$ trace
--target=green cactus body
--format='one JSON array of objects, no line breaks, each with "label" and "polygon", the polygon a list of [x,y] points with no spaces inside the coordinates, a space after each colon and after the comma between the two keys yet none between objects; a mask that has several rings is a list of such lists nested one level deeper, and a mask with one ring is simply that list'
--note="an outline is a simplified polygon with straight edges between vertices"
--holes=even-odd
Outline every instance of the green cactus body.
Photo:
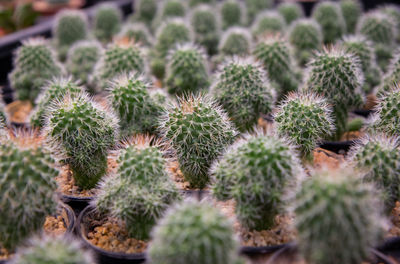
[{"label": "green cactus body", "polygon": [[244,24],[244,16],[246,12],[245,6],[240,2],[237,0],[228,0],[223,2],[222,2],[220,7],[220,11],[222,23],[222,27],[224,30],[232,26],[240,26]]},{"label": "green cactus body", "polygon": [[98,6],[95,12],[93,20],[93,29],[95,37],[100,41],[106,43],[112,40],[112,37],[118,33],[120,29],[122,20],[122,13],[114,4],[105,3]]},{"label": "green cactus body", "polygon": [[168,211],[155,228],[152,234],[153,239],[149,249],[149,253],[150,263],[177,264],[198,263],[229,264],[234,263],[237,258],[238,243],[235,238],[232,223],[215,208],[205,203],[200,203],[192,201],[187,202],[176,205]]},{"label": "green cactus body", "polygon": [[215,4],[215,0],[189,0],[189,5],[190,7],[194,7],[201,4],[207,4],[211,5]]},{"label": "green cactus body", "polygon": [[338,4],[333,2],[327,1],[322,1],[315,6],[312,13],[312,17],[320,24],[322,30],[324,43],[327,44],[335,43],[336,40],[341,38],[344,33],[345,33],[346,29],[346,25],[340,8]]},{"label": "green cactus body", "polygon": [[0,189],[0,194],[2,198],[0,204],[0,240],[3,247],[11,251],[33,233],[42,229],[46,216],[53,214],[56,210],[55,190],[58,188],[54,178],[60,173],[56,168],[56,161],[51,157],[50,152],[39,140],[36,134],[23,134],[21,133],[10,139],[3,140],[0,146],[0,170],[1,174]]},{"label": "green cactus body", "polygon": [[273,3],[273,1],[269,0],[245,0],[246,7],[247,11],[247,24],[250,25],[252,24],[254,20],[260,12],[267,10],[267,9],[272,7]]},{"label": "green cactus body", "polygon": [[257,15],[257,17],[252,26],[252,33],[255,38],[261,38],[267,35],[279,33],[282,33],[286,26],[286,25],[285,21],[281,14],[276,11],[272,11],[268,10],[261,13]]},{"label": "green cactus body", "polygon": [[303,17],[304,17],[304,12],[302,8],[302,6],[295,2],[282,2],[277,8],[278,12],[282,15],[285,20],[287,25],[289,25],[294,21]]},{"label": "green cactus body", "polygon": [[397,42],[400,42],[400,9],[397,5],[387,4],[380,8],[380,11],[390,16],[391,17],[394,24],[394,26],[397,30]]},{"label": "green cactus body", "polygon": [[185,99],[180,99],[179,103],[171,106],[160,121],[160,129],[164,137],[171,142],[172,147],[175,149],[180,167],[184,177],[190,184],[191,188],[204,188],[209,181],[209,177],[208,172],[211,162],[217,158],[222,152],[224,148],[233,142],[237,133],[235,129],[224,112],[211,100],[206,97],[192,97]]},{"label": "green cactus body", "polygon": [[393,86],[400,82],[400,51],[393,56],[393,57],[387,71],[383,78],[383,82],[381,86],[378,90],[378,94],[381,94],[385,92],[389,92]]},{"label": "green cactus body", "polygon": [[250,58],[246,59],[233,58],[222,65],[215,79],[215,82],[212,87],[212,93],[217,102],[225,109],[231,119],[241,132],[251,130],[257,123],[260,114],[267,114],[271,112],[273,108],[275,100],[275,91],[270,85],[265,72],[260,65]]},{"label": "green cactus body", "polygon": [[203,91],[208,88],[209,82],[207,59],[204,51],[200,48],[192,44],[186,43],[188,44],[179,45],[176,49],[171,51],[169,58],[167,58],[167,62],[166,79],[165,83],[169,93],[179,95],[179,96]]},{"label": "green cactus body", "polygon": [[359,0],[341,0],[340,3],[341,12],[342,12],[346,25],[347,33],[350,34],[354,34],[355,32],[356,26],[359,19],[362,13],[362,6]]},{"label": "green cactus body", "polygon": [[162,27],[163,21],[164,21],[171,18],[184,18],[186,14],[186,11],[187,7],[185,1],[179,0],[164,0],[166,1],[162,2],[161,6],[155,20],[153,22],[152,27],[153,31],[157,31],[157,30],[161,25]]},{"label": "green cactus body", "polygon": [[159,0],[138,0],[134,2],[134,9],[137,14],[137,17],[139,21],[141,21],[147,25],[150,26],[157,13],[158,8]]},{"label": "green cactus body", "polygon": [[56,147],[58,147],[65,157],[64,162],[70,166],[76,185],[83,189],[90,189],[95,187],[100,178],[107,172],[107,159],[108,151],[113,147],[118,136],[118,119],[107,109],[102,109],[94,103],[84,94],[72,97],[67,94],[64,99],[53,105],[48,116],[46,130],[48,137],[49,143]]},{"label": "green cactus body", "polygon": [[236,55],[243,56],[248,55],[250,52],[252,40],[251,36],[245,28],[237,27],[232,27],[227,30],[222,36],[221,41],[219,47],[219,51],[222,56],[227,57]]},{"label": "green cactus body", "polygon": [[153,43],[153,39],[145,24],[141,23],[129,23],[122,27],[121,31],[117,34],[117,39],[126,38],[131,41],[135,43],[139,43],[141,45],[145,46],[149,46]]},{"label": "green cactus body", "polygon": [[318,143],[329,136],[333,134],[335,128],[333,122],[331,115],[332,110],[328,105],[327,101],[323,98],[311,93],[300,93],[298,94],[290,94],[280,106],[274,117],[276,125],[277,131],[280,135],[284,136],[290,139],[294,145],[297,145],[304,159],[310,159],[312,155],[312,151],[316,148]]},{"label": "green cactus body", "polygon": [[382,236],[383,221],[380,210],[381,206],[373,189],[370,185],[361,182],[359,174],[350,168],[343,168],[333,171],[324,170],[315,172],[302,183],[296,193],[294,203],[295,223],[298,233],[298,242],[300,251],[309,264],[360,263],[370,256],[370,248],[376,245]]},{"label": "green cactus body", "polygon": [[59,76],[63,73],[64,70],[61,64],[57,62],[53,51],[44,39],[37,38],[35,39],[30,39],[23,41],[22,46],[17,49],[14,61],[14,69],[9,75],[9,79],[11,86],[15,89],[19,100],[29,100],[33,102],[39,93],[41,88],[46,82],[54,77]]},{"label": "green cactus body", "polygon": [[300,162],[296,156],[296,151],[282,139],[269,135],[259,135],[255,136],[249,136],[227,149],[220,161],[213,165],[211,172],[213,179],[212,193],[218,199],[224,200],[233,198],[236,202],[236,216],[243,227],[252,230],[266,230],[272,227],[274,223],[274,219],[283,203],[283,194],[290,183],[294,181],[295,177],[303,173]]}]

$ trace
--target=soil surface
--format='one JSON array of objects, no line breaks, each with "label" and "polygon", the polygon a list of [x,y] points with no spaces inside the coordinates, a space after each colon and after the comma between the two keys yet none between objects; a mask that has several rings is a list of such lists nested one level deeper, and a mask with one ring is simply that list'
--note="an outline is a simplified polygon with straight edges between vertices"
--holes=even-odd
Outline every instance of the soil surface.
[{"label": "soil surface", "polygon": [[[172,175],[172,178],[176,185],[178,189],[183,190],[198,190],[200,189],[192,188],[190,187],[190,183],[184,179],[183,173],[181,171],[179,167],[179,163],[177,161],[173,161],[169,163],[168,168],[168,169]],[[208,190],[209,188],[207,187],[202,190]]]}]

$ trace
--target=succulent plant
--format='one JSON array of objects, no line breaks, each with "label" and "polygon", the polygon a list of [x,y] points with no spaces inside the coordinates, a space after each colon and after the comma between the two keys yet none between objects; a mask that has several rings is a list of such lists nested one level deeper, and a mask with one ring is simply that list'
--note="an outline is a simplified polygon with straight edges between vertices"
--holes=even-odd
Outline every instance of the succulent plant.
[{"label": "succulent plant", "polygon": [[267,35],[279,33],[283,32],[283,31],[286,26],[285,20],[284,19],[281,14],[276,11],[272,11],[268,10],[261,13],[257,15],[256,19],[253,23],[252,28],[252,33],[255,38],[263,37]]},{"label": "succulent plant", "polygon": [[10,264],[78,264],[95,264],[94,260],[91,254],[83,250],[81,243],[70,237],[44,235],[41,237],[35,237],[29,240],[29,245],[18,249]]},{"label": "succulent plant", "polygon": [[195,7],[196,5],[205,4],[211,4],[209,5],[215,4],[215,0],[189,0],[189,6],[191,7]]},{"label": "succulent plant", "polygon": [[55,178],[60,173],[56,168],[56,162],[50,154],[50,150],[44,145],[37,133],[19,133],[3,141],[0,145],[0,170],[1,174],[0,189],[0,193],[2,198],[0,202],[0,240],[3,247],[9,250],[14,250],[16,246],[33,233],[42,229],[46,216],[55,212],[57,203],[56,202],[55,191],[57,187]]},{"label": "succulent plant", "polygon": [[137,20],[141,21],[147,25],[150,26],[157,13],[158,8],[159,0],[136,0],[138,1],[134,1],[134,8],[136,15]]},{"label": "succulent plant", "polygon": [[321,52],[317,53],[314,58],[310,61],[307,72],[306,83],[306,89],[322,96],[328,100],[328,103],[333,105],[333,113],[335,121],[336,133],[335,138],[339,139],[342,134],[346,129],[348,111],[355,107],[361,105],[363,99],[362,94],[363,76],[358,57],[350,53],[346,53],[342,48],[335,47],[325,49]]},{"label": "succulent plant", "polygon": [[76,10],[65,10],[57,14],[55,20],[53,28],[53,37],[55,41],[55,45],[58,52],[58,55],[61,61],[65,61],[69,48],[77,41],[83,40],[88,38],[88,20],[86,15],[84,12]]},{"label": "succulent plant", "polygon": [[198,92],[207,89],[209,84],[209,80],[207,62],[207,58],[203,49],[195,45],[188,43],[182,45],[178,45],[176,49],[171,51],[167,61],[166,78],[165,83],[169,93],[181,96],[182,95]]},{"label": "succulent plant", "polygon": [[227,57],[236,55],[240,56],[244,56],[249,54],[250,52],[252,40],[250,39],[252,38],[247,29],[240,27],[231,27],[222,35],[219,47],[219,51],[221,55]]},{"label": "succulent plant", "polygon": [[394,23],[395,27],[397,30],[397,42],[400,42],[400,8],[396,5],[390,4],[386,4],[380,8],[380,11],[390,16],[392,20]]},{"label": "succulent plant", "polygon": [[247,20],[248,18],[247,24],[250,25],[252,24],[254,20],[260,12],[267,10],[267,9],[272,7],[273,3],[273,1],[269,0],[245,0],[246,7],[247,11]]},{"label": "succulent plant", "polygon": [[240,1],[236,0],[229,0],[222,2],[220,6],[220,11],[222,23],[222,27],[224,30],[232,26],[240,26],[244,24],[245,16],[246,12],[245,5],[243,5]]},{"label": "succulent plant", "polygon": [[274,116],[274,119],[278,134],[288,138],[295,145],[299,148],[303,158],[307,159],[311,158],[312,151],[316,148],[318,143],[329,136],[332,135],[335,129],[332,116],[331,115],[332,110],[325,99],[317,95],[310,93],[293,93],[288,95],[286,99],[282,102]]},{"label": "succulent plant", "polygon": [[313,19],[299,19],[292,24],[289,29],[288,38],[290,43],[294,49],[294,53],[297,60],[300,65],[305,66],[312,56],[314,52],[319,50],[322,48],[322,44],[323,38],[321,28]]},{"label": "succulent plant", "polygon": [[380,214],[380,203],[377,199],[376,193],[372,186],[361,181],[361,176],[351,168],[342,168],[335,170],[325,170],[314,171],[311,177],[307,177],[296,192],[294,204],[295,223],[298,233],[298,242],[300,251],[308,263],[328,264],[339,263],[360,263],[370,256],[370,248],[376,245],[382,234],[383,220]]},{"label": "succulent plant", "polygon": [[32,38],[22,42],[22,46],[17,49],[14,60],[14,69],[9,75],[9,79],[11,86],[15,89],[19,100],[29,100],[33,102],[39,93],[42,86],[49,80],[56,76],[61,76],[64,70],[61,64],[58,63],[52,50],[44,39],[40,38]]},{"label": "succulent plant", "polygon": [[175,149],[180,167],[184,177],[190,184],[194,188],[202,188],[206,186],[209,181],[208,170],[211,162],[221,154],[224,148],[233,142],[237,133],[227,116],[212,100],[207,97],[201,96],[196,97],[180,98],[178,103],[172,105],[160,120],[160,130],[164,138],[171,142],[171,146]]},{"label": "succulent plant", "polygon": [[66,95],[56,103],[52,105],[47,118],[47,124],[45,128],[49,143],[60,151],[64,162],[69,165],[76,185],[83,189],[90,189],[95,187],[100,178],[107,172],[107,157],[109,150],[113,147],[118,136],[118,120],[109,109],[104,109],[93,102],[85,93],[76,96]]},{"label": "succulent plant", "polygon": [[149,248],[149,253],[150,263],[178,264],[191,263],[199,263],[228,264],[234,263],[237,258],[238,243],[235,237],[232,223],[216,209],[210,205],[189,200],[176,205],[168,211],[155,228],[152,234],[152,242]]},{"label": "succulent plant", "polygon": [[341,0],[340,2],[340,6],[342,14],[346,24],[346,30],[348,34],[354,34],[358,20],[360,17],[362,13],[363,9],[361,4],[359,0]]},{"label": "succulent plant", "polygon": [[157,30],[161,25],[162,27],[163,21],[164,21],[170,18],[181,17],[179,18],[184,18],[186,14],[186,11],[187,7],[185,1],[179,0],[166,0],[162,2],[161,1],[161,6],[157,15],[152,24],[152,29],[157,32]]},{"label": "succulent plant", "polygon": [[242,226],[250,230],[267,230],[273,226],[275,217],[279,212],[284,202],[283,197],[284,192],[293,182],[296,176],[303,173],[303,169],[294,149],[286,143],[284,139],[271,135],[261,135],[248,136],[227,149],[225,153],[220,160],[213,165],[211,172],[213,179],[212,191],[214,196],[219,200],[234,199],[236,203],[235,213]]},{"label": "succulent plant", "polygon": [[323,36],[323,42],[326,44],[334,43],[337,40],[341,38],[346,31],[346,26],[344,18],[338,3],[333,2],[329,1],[322,1],[317,4],[313,9],[312,16],[320,25],[322,30]]},{"label": "succulent plant", "polygon": [[304,12],[302,8],[302,6],[295,2],[282,2],[277,8],[278,11],[282,16],[285,20],[287,25],[289,25],[294,21],[303,17],[304,17]]},{"label": "succulent plant", "polygon": [[400,50],[395,53],[389,65],[388,69],[386,73],[383,77],[383,82],[381,86],[378,90],[378,94],[379,94],[390,91],[393,86],[397,83],[400,83]]},{"label": "succulent plant", "polygon": [[122,13],[114,4],[110,3],[103,3],[96,8],[93,20],[93,28],[94,34],[97,39],[102,42],[107,42],[111,41],[112,37],[118,33],[120,29],[122,20]]},{"label": "succulent plant", "polygon": [[151,46],[153,42],[153,39],[150,33],[145,24],[136,22],[137,23],[129,23],[124,25],[121,30],[117,35],[116,38],[119,39],[123,39],[125,38],[135,43],[139,43],[140,45],[147,46]]},{"label": "succulent plant", "polygon": [[212,86],[212,93],[217,102],[223,107],[232,121],[239,129],[242,132],[250,130],[256,125],[260,114],[267,114],[272,112],[275,100],[275,91],[270,85],[265,73],[260,64],[254,61],[251,57],[244,59],[236,57],[225,62],[221,67],[215,78],[215,82]]}]

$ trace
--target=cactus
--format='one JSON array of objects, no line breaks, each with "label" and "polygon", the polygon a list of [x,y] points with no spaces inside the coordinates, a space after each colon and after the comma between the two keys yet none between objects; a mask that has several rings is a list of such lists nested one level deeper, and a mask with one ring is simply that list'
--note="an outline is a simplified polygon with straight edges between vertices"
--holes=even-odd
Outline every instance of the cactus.
[{"label": "cactus", "polygon": [[32,38],[22,42],[22,46],[17,49],[14,60],[14,69],[9,75],[9,79],[11,86],[15,89],[19,100],[29,100],[33,102],[39,93],[41,88],[45,82],[56,76],[60,76],[64,70],[61,64],[57,62],[53,51],[44,39],[40,38]]},{"label": "cactus", "polygon": [[124,25],[121,30],[117,35],[116,39],[122,39],[126,38],[131,41],[135,43],[139,43],[140,45],[147,46],[151,46],[151,43],[153,43],[153,39],[145,24],[141,23],[129,23],[125,25]]},{"label": "cactus", "polygon": [[211,4],[209,5],[215,4],[215,0],[190,0],[189,2],[189,6],[192,7],[194,7],[201,4]]},{"label": "cactus", "polygon": [[282,2],[277,8],[278,11],[282,16],[285,20],[287,25],[289,25],[294,21],[303,17],[304,17],[304,12],[302,8],[302,6],[295,2]]},{"label": "cactus", "polygon": [[322,44],[323,38],[321,28],[318,23],[311,19],[299,19],[292,24],[289,29],[288,38],[290,43],[294,48],[294,53],[297,60],[300,65],[305,66],[312,56],[314,52],[322,48]]},{"label": "cactus", "polygon": [[277,36],[271,36],[264,38],[258,43],[254,49],[253,54],[263,65],[265,69],[270,80],[274,83],[278,90],[278,98],[282,98],[288,92],[297,90],[299,83],[297,73],[295,72],[294,63],[291,55],[288,41],[280,36],[276,35]]},{"label": "cactus", "polygon": [[187,44],[180,45],[174,50],[172,50],[167,60],[166,80],[165,82],[168,89],[169,93],[179,95],[189,94],[207,89],[209,84],[209,80],[207,62],[207,58],[203,49],[192,44],[187,43]]},{"label": "cactus", "polygon": [[56,103],[50,107],[45,130],[48,138],[49,144],[59,149],[60,153],[64,157],[63,161],[68,164],[72,172],[76,185],[82,189],[90,189],[95,187],[100,178],[107,172],[107,155],[109,150],[113,147],[118,136],[118,120],[109,109],[103,109],[89,99],[87,95],[83,93],[76,96],[66,95]]},{"label": "cactus", "polygon": [[216,76],[215,81],[212,87],[212,93],[216,100],[227,112],[232,121],[239,129],[242,132],[250,130],[256,125],[260,114],[267,114],[271,112],[273,108],[275,100],[275,91],[270,85],[265,73],[260,64],[256,62],[250,57],[246,59],[234,58],[221,65],[220,69]]},{"label": "cactus", "polygon": [[93,29],[95,37],[100,41],[106,43],[111,41],[112,37],[119,32],[121,26],[122,18],[122,14],[120,10],[114,5],[109,3],[100,4],[96,9],[93,20]]},{"label": "cactus", "polygon": [[397,42],[400,42],[400,9],[398,6],[390,4],[387,4],[380,8],[380,11],[386,14],[391,17],[392,21],[394,22],[394,26],[397,30]]},{"label": "cactus", "polygon": [[296,192],[294,201],[295,223],[298,233],[298,242],[300,251],[308,263],[328,264],[339,263],[360,263],[370,256],[370,248],[376,245],[382,236],[384,220],[380,214],[380,203],[377,199],[376,193],[372,186],[362,182],[358,173],[350,168],[341,168],[334,170],[326,170],[314,171],[312,176],[303,181],[300,187]]},{"label": "cactus", "polygon": [[124,73],[112,80],[109,89],[109,95],[108,99],[111,105],[118,114],[120,121],[121,136],[126,136],[135,133],[155,133],[157,120],[162,112],[162,106],[155,101],[149,94],[150,84],[148,83],[143,75],[139,75],[135,73]]},{"label": "cactus", "polygon": [[363,74],[357,57],[350,53],[346,53],[342,48],[336,47],[332,47],[316,54],[313,60],[309,62],[308,75],[306,78],[306,89],[317,94],[321,95],[327,99],[329,103],[333,105],[333,112],[335,121],[336,133],[335,138],[339,139],[346,128],[348,113],[352,108],[360,106],[362,102],[362,96]]},{"label": "cactus", "polygon": [[276,11],[272,11],[268,10],[263,12],[258,15],[252,26],[252,33],[255,38],[263,37],[266,35],[278,33],[284,32],[283,31],[286,26],[286,24],[284,18]]},{"label": "cactus", "polygon": [[273,3],[273,1],[269,0],[245,0],[245,2],[247,10],[247,20],[248,18],[247,24],[250,25],[253,23],[254,19],[255,18],[256,18],[259,13],[267,9],[272,7]]},{"label": "cactus", "polygon": [[336,40],[341,38],[344,33],[345,33],[346,29],[346,25],[340,8],[338,4],[333,2],[327,1],[322,1],[315,6],[312,13],[312,17],[320,24],[322,30],[323,36],[323,43],[328,44],[335,43]]},{"label": "cactus", "polygon": [[237,258],[238,243],[235,237],[232,223],[216,209],[210,205],[189,200],[185,202],[176,205],[168,211],[155,228],[152,234],[152,242],[149,248],[149,253],[150,263],[178,264],[191,263],[199,263],[228,264],[234,263]]},{"label": "cactus", "polygon": [[144,23],[148,26],[150,26],[157,13],[158,8],[159,0],[136,0],[138,1],[134,1],[134,9],[138,20],[143,22]]},{"label": "cactus", "polygon": [[55,45],[57,49],[59,57],[61,61],[65,61],[68,51],[72,44],[78,41],[83,40],[88,38],[88,20],[85,13],[81,11],[73,10],[65,10],[58,13],[55,19],[53,30],[53,34],[55,41]]},{"label": "cactus", "polygon": [[164,0],[166,1],[162,2],[161,6],[155,20],[153,22],[152,27],[153,31],[157,31],[157,30],[162,24],[166,19],[177,17],[184,18],[186,14],[186,11],[187,7],[185,1],[179,0]]},{"label": "cactus", "polygon": [[91,254],[83,250],[81,243],[70,237],[42,235],[42,237],[35,237],[29,240],[29,245],[18,249],[10,264],[49,264],[53,263],[62,264],[71,264],[75,263],[84,264],[94,264],[95,262]]},{"label": "cactus", "polygon": [[240,26],[244,24],[245,17],[246,11],[245,7],[242,3],[237,0],[228,0],[221,3],[220,10],[222,23],[222,27],[224,30],[232,26]]},{"label": "cactus", "polygon": [[36,107],[32,113],[30,117],[30,123],[32,127],[40,128],[45,125],[45,118],[48,113],[48,109],[51,105],[54,100],[61,100],[65,94],[69,94],[73,97],[79,94],[84,91],[84,88],[80,86],[69,78],[56,78],[46,84],[43,89],[41,93],[38,97],[36,103]]},{"label": "cactus", "polygon": [[42,229],[46,216],[53,214],[56,210],[56,202],[55,191],[57,187],[55,178],[60,173],[56,168],[56,163],[50,154],[50,150],[43,143],[37,133],[17,133],[17,134],[3,141],[0,145],[0,170],[2,177],[0,184],[0,193],[2,198],[0,204],[0,237],[1,245],[5,248],[12,251],[20,243],[33,233]]},{"label": "cactus", "polygon": [[341,12],[342,12],[346,25],[346,30],[348,34],[354,34],[355,32],[356,26],[359,19],[362,13],[362,6],[359,0],[341,0],[340,3]]},{"label": "cactus", "polygon": [[235,55],[244,56],[250,54],[251,45],[252,41],[251,40],[251,36],[245,28],[237,27],[232,27],[227,30],[222,36],[219,47],[219,51],[222,56],[231,56]]},{"label": "cactus", "polygon": [[384,76],[382,85],[380,86],[378,90],[378,94],[383,94],[381,93],[387,92],[391,90],[391,87],[397,83],[400,83],[400,50],[396,52],[396,53],[393,57],[388,68],[387,72]]},{"label": "cactus", "polygon": [[171,146],[175,149],[180,167],[184,177],[190,184],[191,188],[204,188],[207,184],[209,180],[208,170],[211,162],[219,156],[225,147],[233,142],[237,133],[235,129],[224,112],[208,97],[198,97],[181,98],[177,104],[172,105],[160,120],[160,130],[164,138],[171,142]]},{"label": "cactus", "polygon": [[274,117],[277,131],[280,135],[285,136],[291,140],[294,145],[298,146],[303,158],[310,159],[313,151],[319,142],[333,134],[335,128],[331,114],[332,110],[325,99],[314,94],[310,93],[300,93],[296,94],[289,94],[285,100],[281,104]]}]

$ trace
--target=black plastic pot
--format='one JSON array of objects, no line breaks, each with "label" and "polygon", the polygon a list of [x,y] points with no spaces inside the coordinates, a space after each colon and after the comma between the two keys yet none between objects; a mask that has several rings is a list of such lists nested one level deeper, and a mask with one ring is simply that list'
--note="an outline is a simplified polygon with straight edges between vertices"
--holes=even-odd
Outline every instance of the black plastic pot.
[{"label": "black plastic pot", "polygon": [[77,215],[79,215],[81,211],[87,207],[92,199],[94,198],[92,197],[79,197],[61,194],[61,197],[60,197],[63,202],[71,207],[73,211]]},{"label": "black plastic pot", "polygon": [[400,237],[392,237],[394,238],[387,239],[383,244],[378,247],[377,248],[378,251],[381,252],[387,256],[390,256],[400,261]]},{"label": "black plastic pot", "polygon": [[82,211],[78,217],[76,228],[78,236],[79,236],[85,246],[93,251],[94,255],[97,259],[99,264],[123,264],[144,263],[146,259],[146,254],[144,253],[133,254],[119,253],[112,252],[106,251],[90,243],[87,238],[87,235],[91,228],[89,222],[90,219],[99,219],[103,218],[97,213],[93,207],[89,206]]},{"label": "black plastic pot", "polygon": [[240,249],[240,254],[248,257],[251,258],[257,257],[263,255],[269,255],[274,253],[283,248],[287,246],[289,244],[283,244],[279,245],[269,246],[256,247],[246,246],[242,246]]},{"label": "black plastic pot", "polygon": [[361,116],[365,118],[367,118],[372,114],[376,112],[373,110],[357,109],[359,110],[354,110],[353,113],[357,115]]},{"label": "black plastic pot", "polygon": [[320,144],[319,147],[336,153],[341,154],[348,152],[348,151],[352,145],[354,145],[355,140],[350,140],[348,141],[325,141]]}]

